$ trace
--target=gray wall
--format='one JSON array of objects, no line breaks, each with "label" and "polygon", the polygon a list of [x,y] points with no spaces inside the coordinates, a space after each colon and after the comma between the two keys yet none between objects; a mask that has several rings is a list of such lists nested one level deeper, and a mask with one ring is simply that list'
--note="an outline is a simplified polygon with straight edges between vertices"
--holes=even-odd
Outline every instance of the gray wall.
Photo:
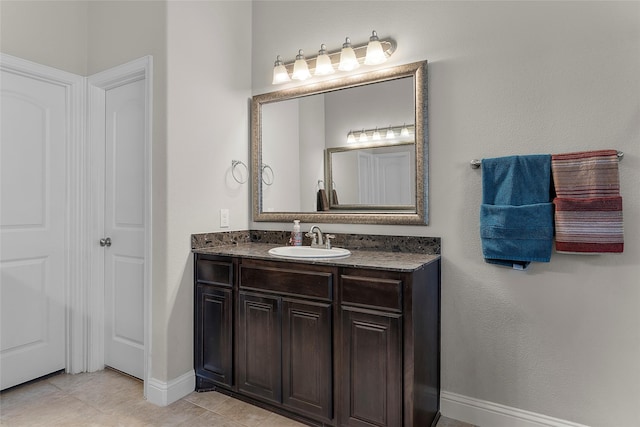
[{"label": "gray wall", "polygon": [[[348,35],[354,43],[365,42],[373,29],[398,41],[398,49],[386,66],[429,59],[430,225],[421,227],[403,226],[323,225],[329,231],[434,236],[443,238],[442,311],[442,387],[446,391],[593,426],[640,426],[640,287],[636,284],[640,273],[640,119],[640,2],[442,2],[432,1],[323,2],[315,1],[293,2],[258,1],[253,4],[252,87],[254,94],[276,90],[270,83],[272,67],[277,53],[291,61],[298,49],[315,53],[322,42],[336,50]],[[469,168],[470,159],[516,154],[569,152],[611,147],[626,152],[620,170],[625,220],[625,253],[617,255],[583,256],[554,253],[549,264],[533,264],[526,273],[508,270],[483,263],[478,230],[478,214],[481,197],[480,171]],[[252,223],[252,227],[265,229],[280,228],[289,224]]]},{"label": "gray wall", "polygon": [[2,33],[0,39],[0,52],[5,53],[84,76],[87,72],[88,29],[89,23],[87,2],[19,1],[5,1],[0,2],[0,29]]}]

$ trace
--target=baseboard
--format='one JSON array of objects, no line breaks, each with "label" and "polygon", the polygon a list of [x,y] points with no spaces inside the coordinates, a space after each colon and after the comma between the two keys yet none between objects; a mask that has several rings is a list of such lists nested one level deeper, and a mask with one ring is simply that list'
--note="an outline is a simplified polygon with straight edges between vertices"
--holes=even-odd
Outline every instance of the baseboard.
[{"label": "baseboard", "polygon": [[149,378],[147,385],[147,400],[152,403],[158,406],[166,406],[188,395],[195,390],[195,371],[190,371],[175,379],[168,382],[163,382],[153,378]]},{"label": "baseboard", "polygon": [[441,412],[444,416],[483,427],[588,427],[588,426],[532,412],[506,406],[449,392],[441,391]]}]

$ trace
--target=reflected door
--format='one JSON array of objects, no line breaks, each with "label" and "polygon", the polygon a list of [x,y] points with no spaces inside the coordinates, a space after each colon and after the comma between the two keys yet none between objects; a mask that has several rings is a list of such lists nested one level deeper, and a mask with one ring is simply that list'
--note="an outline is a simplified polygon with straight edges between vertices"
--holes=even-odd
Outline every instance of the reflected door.
[{"label": "reflected door", "polygon": [[414,203],[411,170],[411,157],[408,151],[393,153],[380,153],[358,152],[358,198],[359,204],[370,205],[410,205]]},{"label": "reflected door", "polygon": [[413,204],[413,188],[411,182],[411,159],[408,152],[401,152],[399,153],[386,153],[374,155],[374,165],[376,184],[374,187],[376,191],[375,196],[376,200],[375,204],[386,205],[408,205]]}]

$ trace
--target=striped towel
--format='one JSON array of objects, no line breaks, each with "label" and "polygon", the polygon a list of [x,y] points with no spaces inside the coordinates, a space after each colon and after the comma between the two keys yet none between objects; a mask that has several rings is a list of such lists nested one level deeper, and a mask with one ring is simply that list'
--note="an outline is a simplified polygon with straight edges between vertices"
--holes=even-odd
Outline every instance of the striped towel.
[{"label": "striped towel", "polygon": [[552,168],[556,197],[553,202],[555,207],[556,250],[560,252],[593,253],[623,253],[623,230],[622,199],[619,192],[618,156],[616,150],[600,150],[596,151],[552,155]]}]

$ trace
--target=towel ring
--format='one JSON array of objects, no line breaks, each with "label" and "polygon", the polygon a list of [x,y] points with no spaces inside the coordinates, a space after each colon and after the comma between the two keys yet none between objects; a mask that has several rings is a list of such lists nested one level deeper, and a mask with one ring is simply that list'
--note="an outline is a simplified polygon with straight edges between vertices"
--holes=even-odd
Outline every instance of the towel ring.
[{"label": "towel ring", "polygon": [[[246,164],[241,161],[237,160],[232,160],[231,165],[232,163],[232,166],[231,173],[233,177],[238,183],[242,184],[246,183],[248,178],[244,179],[243,181],[240,177],[240,180],[236,175],[236,168],[240,165],[244,167],[248,177],[248,168]],[[239,175],[242,176],[242,174]]]},{"label": "towel ring", "polygon": [[[265,185],[270,186],[273,184],[275,178],[273,169],[267,164],[263,164],[261,171],[262,181]],[[271,173],[265,173],[268,169]],[[264,179],[266,175],[267,179]]]}]

